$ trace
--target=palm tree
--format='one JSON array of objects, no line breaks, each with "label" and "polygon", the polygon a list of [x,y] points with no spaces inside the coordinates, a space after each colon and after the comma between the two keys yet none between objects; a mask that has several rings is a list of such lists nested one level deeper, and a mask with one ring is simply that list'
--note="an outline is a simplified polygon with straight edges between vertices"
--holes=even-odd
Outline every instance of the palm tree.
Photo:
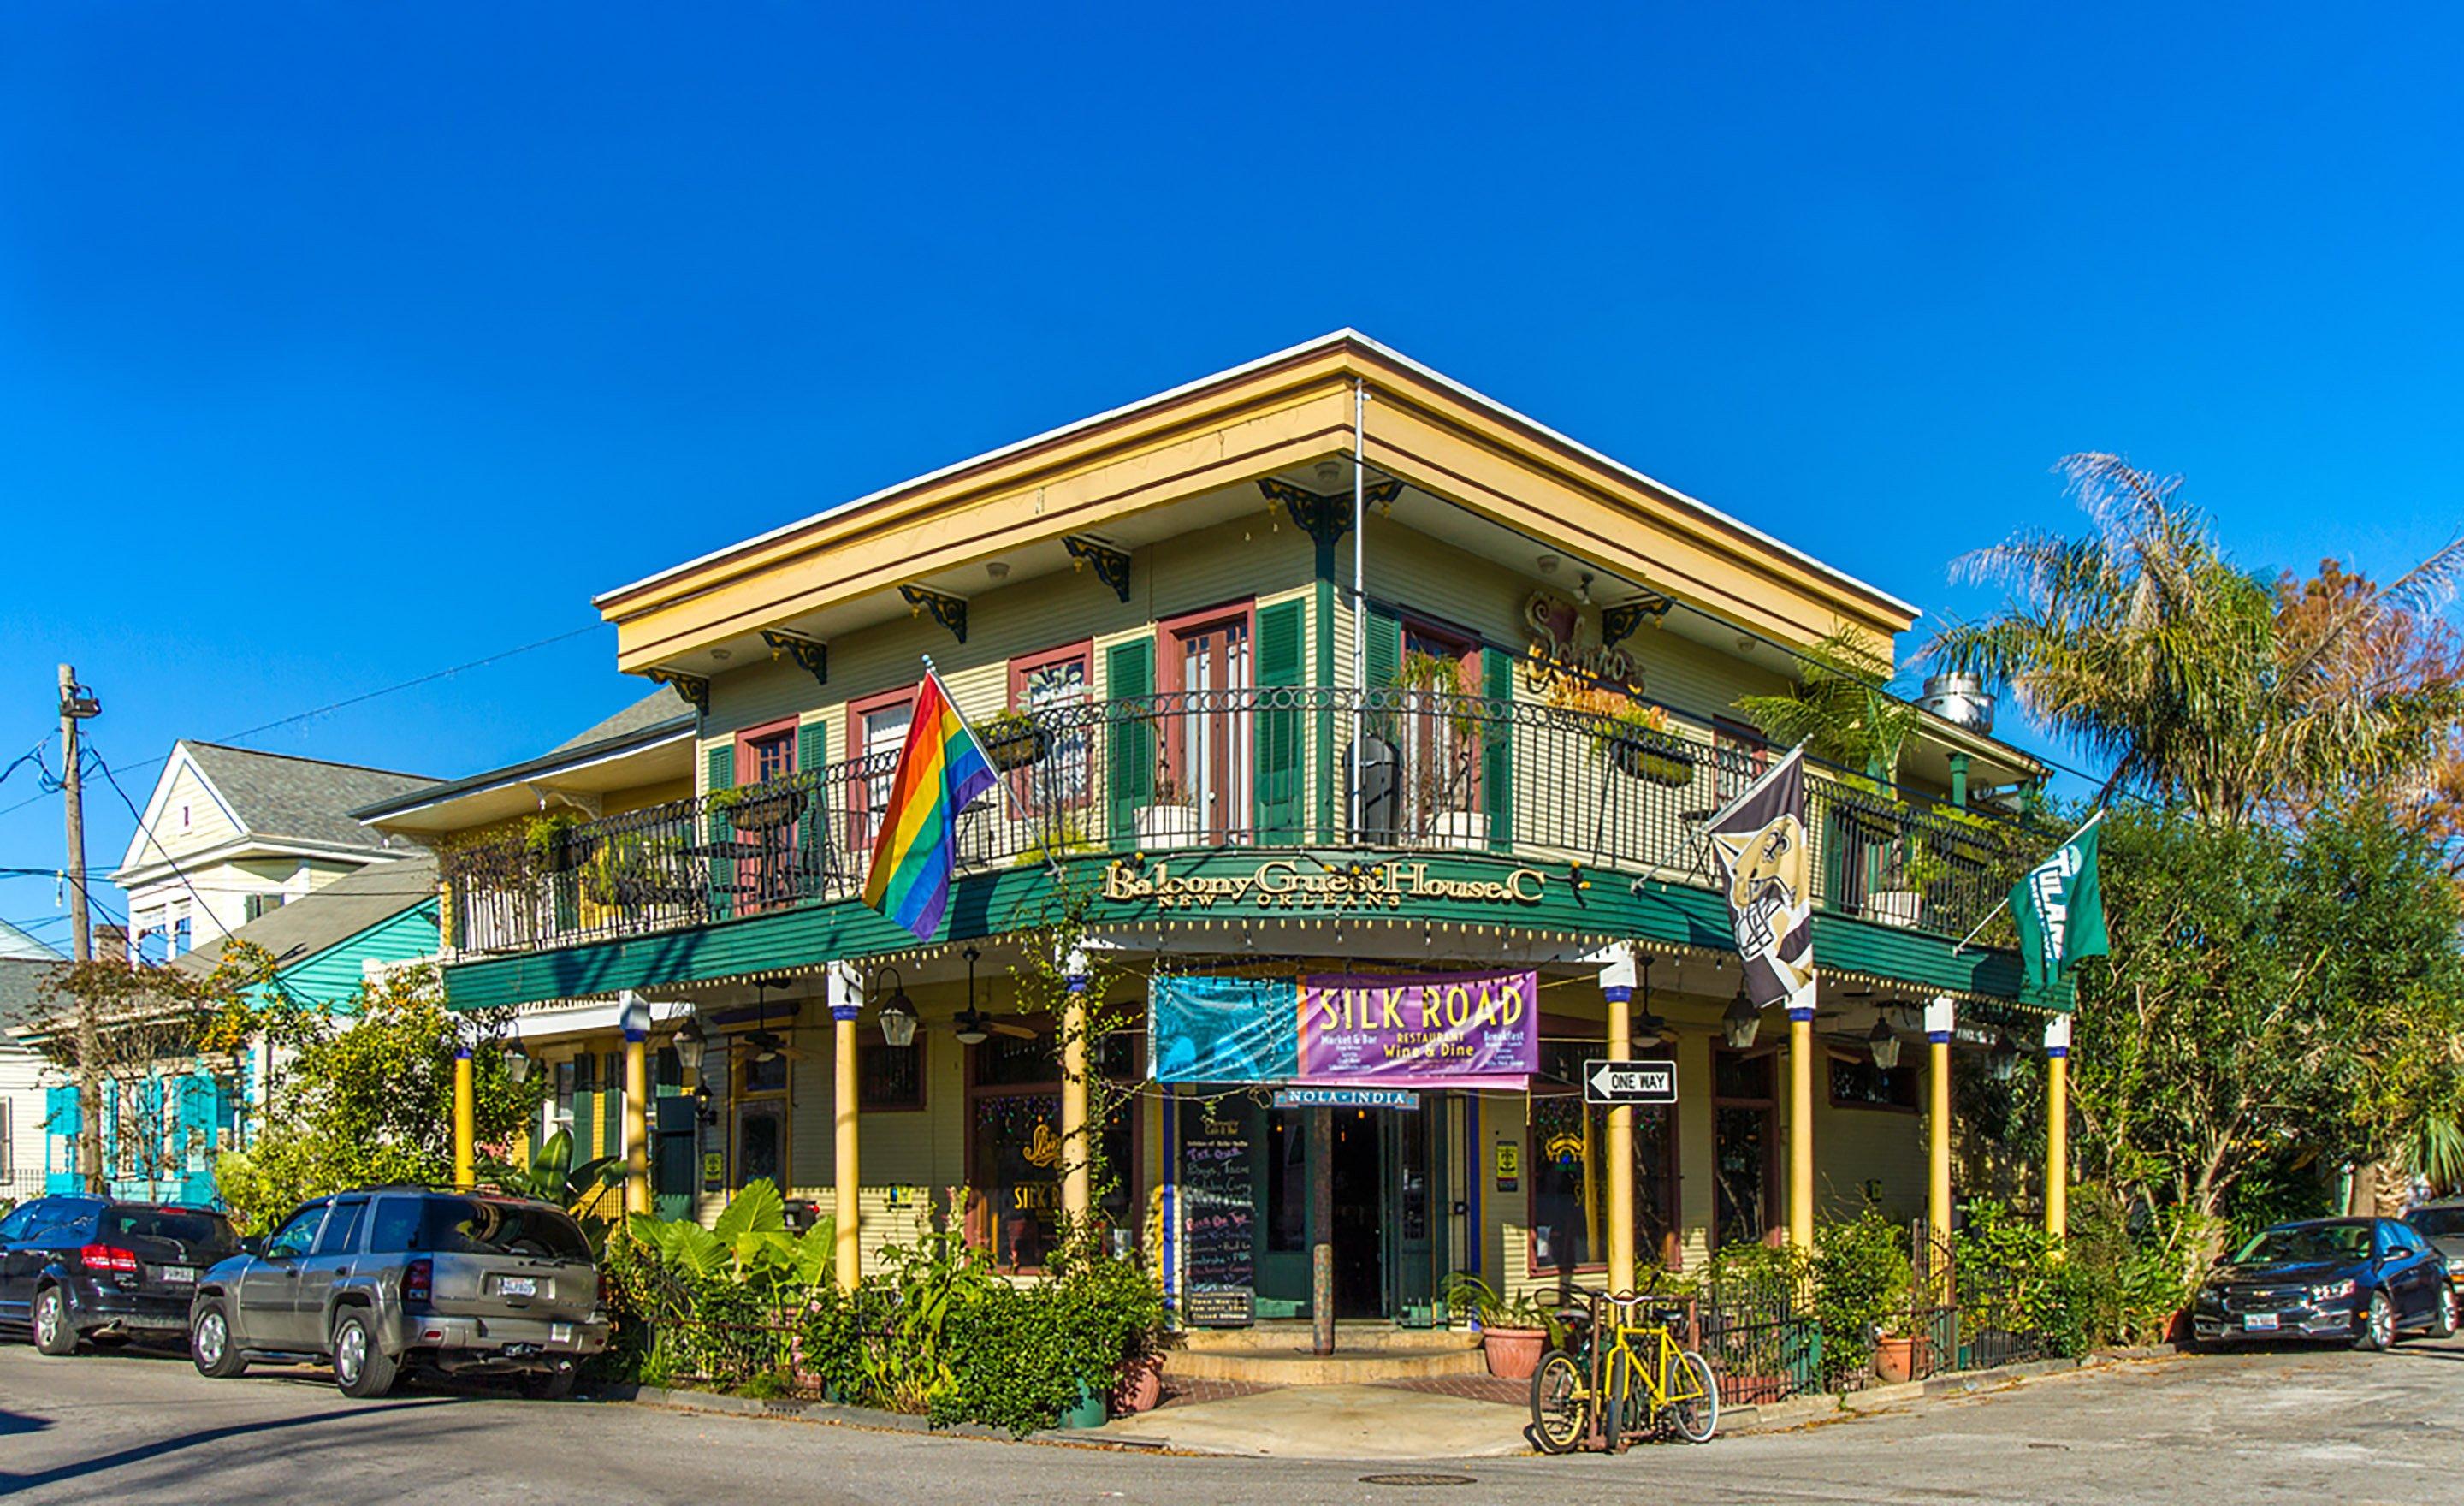
[{"label": "palm tree", "polygon": [[2431,622],[2464,570],[2464,540],[2444,548],[2386,587],[2350,590],[2291,624],[2286,597],[2269,581],[2237,568],[2222,554],[2203,515],[2177,500],[2181,478],[2154,476],[2109,454],[2080,454],[2057,466],[2094,526],[2084,539],[2028,533],[1958,561],[1955,577],[2002,585],[2010,594],[2002,610],[1981,622],[1947,624],[1925,651],[1942,668],[1975,673],[2011,693],[2041,725],[2112,765],[2103,794],[2129,787],[2187,805],[2202,821],[2236,826],[2289,788],[2323,790],[2418,775],[2442,750],[2464,709],[2464,683],[2373,673],[2366,662],[2377,645],[2405,638],[2398,626]]},{"label": "palm tree", "polygon": [[1917,708],[1893,691],[1894,667],[1888,644],[1843,624],[1801,653],[1800,682],[1785,694],[1742,696],[1733,704],[1767,739],[1783,747],[1805,742],[1811,756],[1863,773],[1886,785],[1895,782],[1902,750],[1920,725]]}]

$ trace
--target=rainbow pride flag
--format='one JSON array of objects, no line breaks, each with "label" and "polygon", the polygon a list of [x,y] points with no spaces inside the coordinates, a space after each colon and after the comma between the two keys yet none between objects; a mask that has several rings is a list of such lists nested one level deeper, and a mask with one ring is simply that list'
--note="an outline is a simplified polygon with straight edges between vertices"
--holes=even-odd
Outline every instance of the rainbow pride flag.
[{"label": "rainbow pride flag", "polygon": [[898,921],[920,940],[930,940],[939,927],[948,904],[954,862],[954,830],[957,814],[994,785],[997,777],[976,738],[950,700],[935,673],[928,671],[919,691],[913,721],[894,774],[891,796],[876,835],[863,895],[866,905]]}]

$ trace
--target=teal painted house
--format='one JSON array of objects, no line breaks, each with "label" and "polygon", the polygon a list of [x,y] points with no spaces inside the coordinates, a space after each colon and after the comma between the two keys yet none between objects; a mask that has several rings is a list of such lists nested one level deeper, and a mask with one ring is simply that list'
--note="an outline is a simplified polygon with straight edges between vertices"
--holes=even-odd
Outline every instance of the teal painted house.
[{"label": "teal painted house", "polygon": [[[265,986],[319,1008],[347,1012],[370,973],[436,956],[439,941],[436,870],[432,859],[417,857],[374,866],[335,880],[166,964],[198,973],[210,972],[228,945],[244,940],[267,951],[278,963],[275,979]],[[216,1153],[245,1144],[252,1111],[261,1106],[270,1064],[266,1043],[258,1042],[219,1069],[188,1059],[165,1062],[145,1076],[102,1084],[103,1152],[112,1193],[132,1198],[203,1204],[215,1199],[211,1166]],[[48,1191],[80,1191],[84,1182],[76,1159],[80,1106],[75,1086],[57,1086],[48,1090]]]}]

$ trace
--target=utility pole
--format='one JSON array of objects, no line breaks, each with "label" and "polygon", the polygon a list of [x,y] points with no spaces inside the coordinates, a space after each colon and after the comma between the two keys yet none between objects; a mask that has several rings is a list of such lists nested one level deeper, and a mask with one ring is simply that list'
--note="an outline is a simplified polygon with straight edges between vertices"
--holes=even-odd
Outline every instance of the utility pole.
[{"label": "utility pole", "polygon": [[[99,701],[77,681],[73,665],[58,665],[58,682],[73,961],[80,965],[93,962],[86,885],[78,721],[100,714]],[[102,1196],[107,1191],[103,1174],[99,1074],[100,1044],[96,1004],[89,991],[77,995],[77,1083],[79,1168],[90,1195]]]}]

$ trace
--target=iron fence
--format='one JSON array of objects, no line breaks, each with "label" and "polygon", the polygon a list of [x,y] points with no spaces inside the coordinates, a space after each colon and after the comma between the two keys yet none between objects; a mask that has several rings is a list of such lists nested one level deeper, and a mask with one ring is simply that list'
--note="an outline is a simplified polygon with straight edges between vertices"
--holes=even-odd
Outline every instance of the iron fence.
[{"label": "iron fence", "polygon": [[[1593,866],[1707,889],[1717,882],[1707,829],[1714,815],[1759,772],[1766,752],[1702,722],[1644,720],[1519,700],[1412,691],[1281,687],[1081,701],[1001,718],[981,734],[1006,789],[962,811],[953,831],[959,873],[980,874],[1073,855],[1142,853],[1152,859],[1221,849],[1344,848],[1397,853],[1488,853]],[[634,811],[466,847],[444,855],[451,946],[461,953],[517,952],[698,925],[859,894],[897,757],[882,752]],[[2033,853],[2019,827],[1819,765],[1809,770],[1809,821],[1816,903],[1881,923],[1959,935],[1987,915]]]}]

